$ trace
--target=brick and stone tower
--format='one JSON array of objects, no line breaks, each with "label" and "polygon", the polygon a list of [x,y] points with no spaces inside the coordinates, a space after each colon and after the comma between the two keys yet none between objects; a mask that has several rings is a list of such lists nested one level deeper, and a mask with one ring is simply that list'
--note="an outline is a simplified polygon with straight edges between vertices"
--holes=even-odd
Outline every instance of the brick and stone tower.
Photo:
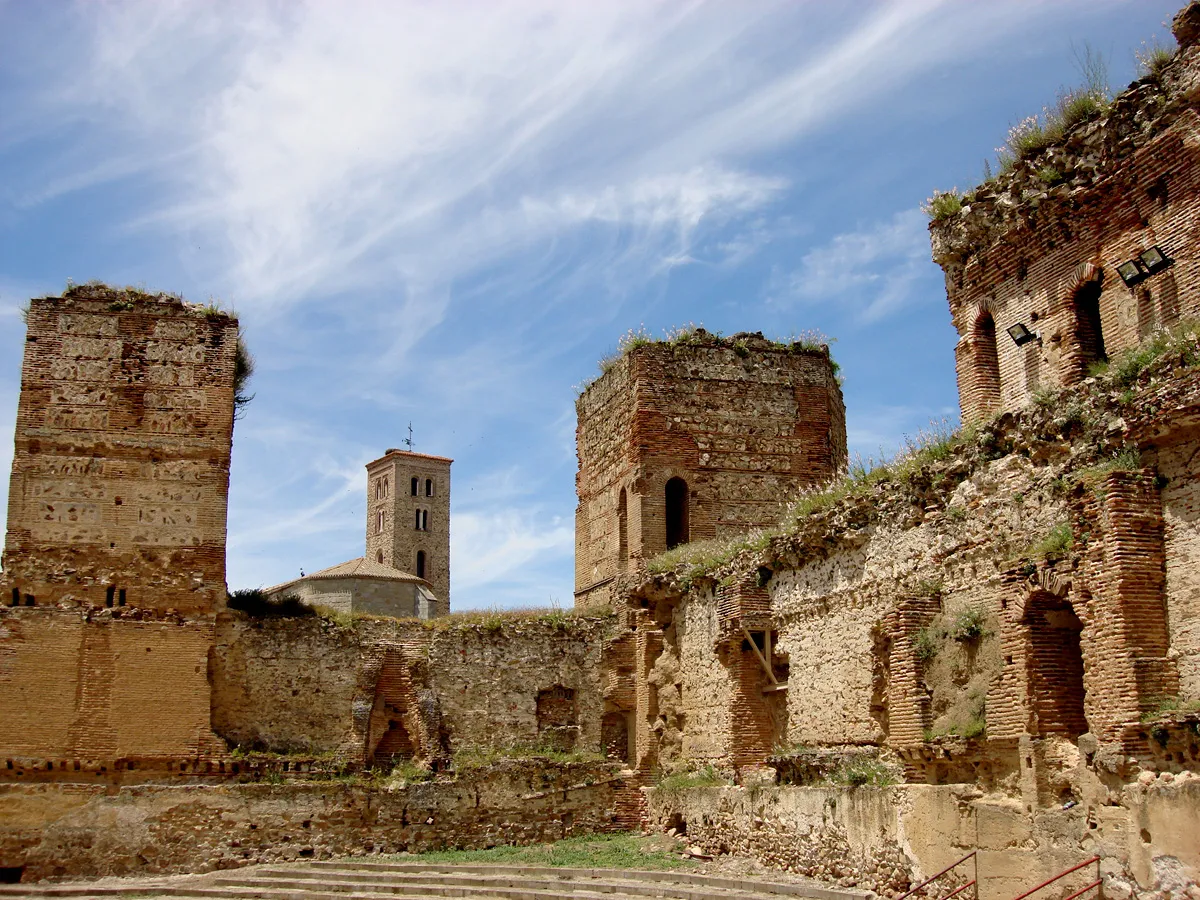
[{"label": "brick and stone tower", "polygon": [[3,582],[7,604],[52,606],[62,601],[204,613],[224,606],[226,517],[238,346],[238,322],[228,314],[185,304],[178,298],[88,285],[75,288],[62,297],[33,299],[30,303],[9,499]]},{"label": "brick and stone tower", "polygon": [[653,342],[630,349],[585,390],[577,404],[576,607],[587,609],[609,604],[611,583],[617,575],[634,572],[645,561],[678,544],[739,533],[776,523],[786,501],[799,490],[828,480],[846,467],[845,405],[827,346],[773,343],[757,333],[721,338],[698,329],[683,341]]},{"label": "brick and stone tower", "polygon": [[418,576],[429,582],[440,605],[436,614],[449,613],[450,595],[450,473],[452,459],[389,448],[385,455],[367,465],[367,501],[366,558]]},{"label": "brick and stone tower", "polygon": [[74,771],[116,772],[116,765],[161,766],[163,761],[224,751],[210,729],[211,692],[207,674],[217,612],[225,606],[225,541],[232,430],[239,375],[249,372],[235,317],[166,296],[86,284],[30,303],[18,408],[0,596],[0,695],[0,756],[29,771],[65,768],[74,759]]}]

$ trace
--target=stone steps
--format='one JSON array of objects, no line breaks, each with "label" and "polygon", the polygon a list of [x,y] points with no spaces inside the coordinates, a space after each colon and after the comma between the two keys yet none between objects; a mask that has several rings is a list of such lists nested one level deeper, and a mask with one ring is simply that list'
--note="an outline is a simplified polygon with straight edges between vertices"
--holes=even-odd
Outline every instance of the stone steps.
[{"label": "stone steps", "polygon": [[80,884],[0,886],[0,898],[27,897],[107,898],[112,897],[176,897],[275,900],[424,900],[431,898],[456,898],[473,900],[613,900],[614,896],[663,900],[752,900],[756,898],[806,898],[810,900],[864,900],[866,892],[829,888],[814,884],[783,883],[703,875],[685,872],[603,869],[367,862],[346,860],[317,862],[294,865],[258,867],[242,872],[223,872],[202,877],[187,883],[143,880],[99,885]]}]

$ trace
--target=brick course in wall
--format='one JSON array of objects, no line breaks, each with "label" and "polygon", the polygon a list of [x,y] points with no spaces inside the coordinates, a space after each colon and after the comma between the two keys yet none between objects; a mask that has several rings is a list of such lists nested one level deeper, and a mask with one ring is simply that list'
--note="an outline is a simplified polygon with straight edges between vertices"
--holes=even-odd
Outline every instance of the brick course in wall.
[{"label": "brick course in wall", "polygon": [[[1078,126],[1061,142],[965,196],[963,211],[931,224],[934,258],[943,267],[953,321],[959,335],[955,361],[963,419],[976,420],[1021,406],[1037,389],[1078,383],[1096,360],[1136,345],[1156,330],[1200,312],[1200,162],[1200,113],[1197,109],[1200,48],[1185,39],[1176,59],[1157,74],[1136,81],[1099,120]],[[1129,287],[1117,273],[1117,267],[1154,245],[1162,249],[1172,263]],[[1041,337],[1018,348],[1005,331],[1019,322]],[[1047,183],[1046,172],[1059,173]]]},{"label": "brick course in wall", "polygon": [[687,541],[731,535],[775,522],[784,502],[801,489],[827,480],[846,466],[845,415],[841,392],[827,351],[779,345],[746,333],[725,340],[699,330],[688,343],[650,343],[629,350],[583,393],[578,402],[578,454],[576,536],[576,604],[582,608],[609,606],[614,577],[634,572],[646,560],[668,549],[668,482],[677,478],[687,485],[682,511]]}]

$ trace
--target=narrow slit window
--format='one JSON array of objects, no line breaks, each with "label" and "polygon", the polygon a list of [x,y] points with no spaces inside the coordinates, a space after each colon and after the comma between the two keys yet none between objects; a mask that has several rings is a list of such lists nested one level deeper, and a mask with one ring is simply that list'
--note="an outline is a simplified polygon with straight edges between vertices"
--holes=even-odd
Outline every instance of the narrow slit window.
[{"label": "narrow slit window", "polygon": [[418,495],[418,478],[414,477],[411,480],[411,495],[415,497]]},{"label": "narrow slit window", "polygon": [[433,496],[433,483],[432,479],[427,478],[425,481],[425,494],[428,498]]},{"label": "narrow slit window", "polygon": [[415,511],[414,530],[421,530],[421,510],[417,509]]},{"label": "narrow slit window", "polygon": [[665,490],[666,522],[666,547],[669,549],[689,542],[688,485],[682,478],[673,477],[666,483]]},{"label": "narrow slit window", "polygon": [[379,534],[384,531],[385,515],[385,511],[381,509],[376,512],[375,533]]},{"label": "narrow slit window", "polygon": [[18,588],[14,587],[11,593],[11,606],[15,607],[20,605],[20,592]]},{"label": "narrow slit window", "polygon": [[123,588],[118,590],[118,605],[122,607],[126,605],[126,589]]},{"label": "narrow slit window", "polygon": [[428,510],[421,510],[421,530],[428,531]]},{"label": "narrow slit window", "polygon": [[106,596],[105,603],[106,607],[111,607],[114,605],[115,593],[115,586],[109,585],[106,589]]},{"label": "narrow slit window", "polygon": [[426,555],[425,551],[421,550],[416,553],[416,575],[421,578],[425,578],[426,568]]}]

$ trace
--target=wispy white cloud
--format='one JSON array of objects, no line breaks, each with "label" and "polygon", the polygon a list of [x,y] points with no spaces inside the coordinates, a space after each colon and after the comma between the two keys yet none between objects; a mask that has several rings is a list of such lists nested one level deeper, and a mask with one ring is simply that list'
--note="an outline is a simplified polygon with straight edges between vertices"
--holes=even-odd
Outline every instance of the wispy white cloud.
[{"label": "wispy white cloud", "polygon": [[546,574],[556,560],[570,557],[573,552],[573,525],[536,507],[518,507],[483,510],[464,509],[456,513],[452,525],[452,607],[463,599],[472,606],[485,586],[489,595],[505,606],[545,606],[553,599],[570,606],[573,588],[566,583],[556,585]]},{"label": "wispy white cloud", "polygon": [[928,276],[931,268],[926,218],[920,210],[906,210],[885,221],[879,222],[857,231],[840,234],[804,254],[797,269],[787,273],[776,272],[768,288],[769,299],[777,303],[839,303],[849,308],[864,321],[871,322],[896,312],[919,299],[915,289],[921,279]]}]

